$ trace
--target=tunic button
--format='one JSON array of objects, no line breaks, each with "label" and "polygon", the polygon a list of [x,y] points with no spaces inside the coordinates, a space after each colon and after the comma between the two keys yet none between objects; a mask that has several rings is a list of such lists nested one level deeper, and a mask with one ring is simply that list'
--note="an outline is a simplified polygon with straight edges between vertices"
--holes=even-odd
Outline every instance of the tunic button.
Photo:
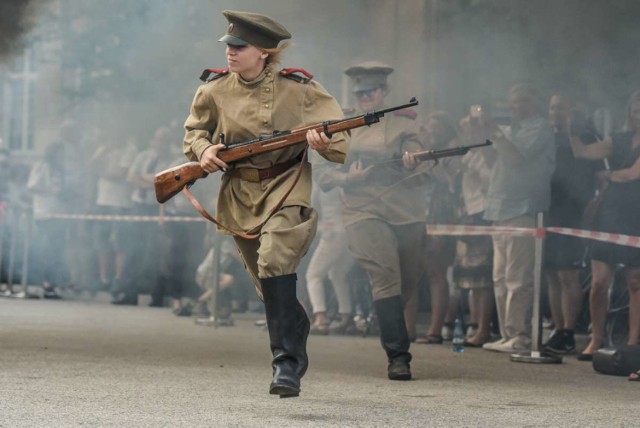
[{"label": "tunic button", "polygon": [[268,124],[268,120],[266,119],[262,122],[266,125]]},{"label": "tunic button", "polygon": [[266,93],[267,92],[270,92],[270,88],[266,87],[268,88],[265,88]]},{"label": "tunic button", "polygon": [[271,77],[271,72],[267,72],[266,75],[267,77]]},{"label": "tunic button", "polygon": [[264,108],[269,108],[269,105],[267,104],[263,105],[266,107]]}]

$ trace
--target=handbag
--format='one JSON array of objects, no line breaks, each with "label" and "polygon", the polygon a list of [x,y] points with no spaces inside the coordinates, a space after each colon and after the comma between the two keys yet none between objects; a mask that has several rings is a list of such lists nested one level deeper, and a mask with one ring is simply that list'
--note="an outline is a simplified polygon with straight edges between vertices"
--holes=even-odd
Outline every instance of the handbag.
[{"label": "handbag", "polygon": [[627,376],[640,370],[640,345],[635,345],[618,348],[605,348],[594,351],[592,364],[595,371],[604,374],[618,376]]}]

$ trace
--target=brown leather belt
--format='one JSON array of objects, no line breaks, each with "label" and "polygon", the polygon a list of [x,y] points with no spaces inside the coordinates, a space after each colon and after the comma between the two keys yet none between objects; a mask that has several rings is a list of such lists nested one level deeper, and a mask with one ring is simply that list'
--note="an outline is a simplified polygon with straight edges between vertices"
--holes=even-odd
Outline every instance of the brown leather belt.
[{"label": "brown leather belt", "polygon": [[227,171],[227,173],[233,177],[236,177],[249,182],[259,182],[266,179],[273,178],[285,172],[300,162],[298,159],[293,159],[286,162],[274,165],[271,167],[262,169],[250,168],[238,168]]}]

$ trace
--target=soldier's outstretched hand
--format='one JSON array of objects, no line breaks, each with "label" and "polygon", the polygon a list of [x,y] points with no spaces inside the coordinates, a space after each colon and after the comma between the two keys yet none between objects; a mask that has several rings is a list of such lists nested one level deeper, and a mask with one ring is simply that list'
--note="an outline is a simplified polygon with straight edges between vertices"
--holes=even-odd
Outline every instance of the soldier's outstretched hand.
[{"label": "soldier's outstretched hand", "polygon": [[359,159],[358,161],[352,163],[347,174],[346,178],[347,184],[358,184],[364,182],[367,178],[370,172],[373,167],[373,164],[365,168],[362,167],[362,163]]}]

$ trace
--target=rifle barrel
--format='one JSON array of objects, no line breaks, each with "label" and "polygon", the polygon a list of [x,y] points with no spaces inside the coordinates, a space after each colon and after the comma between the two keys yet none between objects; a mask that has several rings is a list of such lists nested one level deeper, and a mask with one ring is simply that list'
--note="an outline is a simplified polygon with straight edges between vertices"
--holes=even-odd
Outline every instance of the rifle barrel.
[{"label": "rifle barrel", "polygon": [[[412,153],[421,160],[436,160],[440,158],[466,154],[470,149],[489,146],[493,144],[488,138],[484,143],[472,145],[455,147],[453,148],[437,150],[429,150],[414,152]],[[396,158],[374,163],[374,165],[382,165],[390,163],[401,162],[403,158]]]},{"label": "rifle barrel", "polygon": [[410,99],[409,103],[402,105],[396,106],[381,110],[368,113],[373,115],[384,116],[384,114],[394,111],[400,110],[415,106],[419,104],[416,98],[414,97]]}]

